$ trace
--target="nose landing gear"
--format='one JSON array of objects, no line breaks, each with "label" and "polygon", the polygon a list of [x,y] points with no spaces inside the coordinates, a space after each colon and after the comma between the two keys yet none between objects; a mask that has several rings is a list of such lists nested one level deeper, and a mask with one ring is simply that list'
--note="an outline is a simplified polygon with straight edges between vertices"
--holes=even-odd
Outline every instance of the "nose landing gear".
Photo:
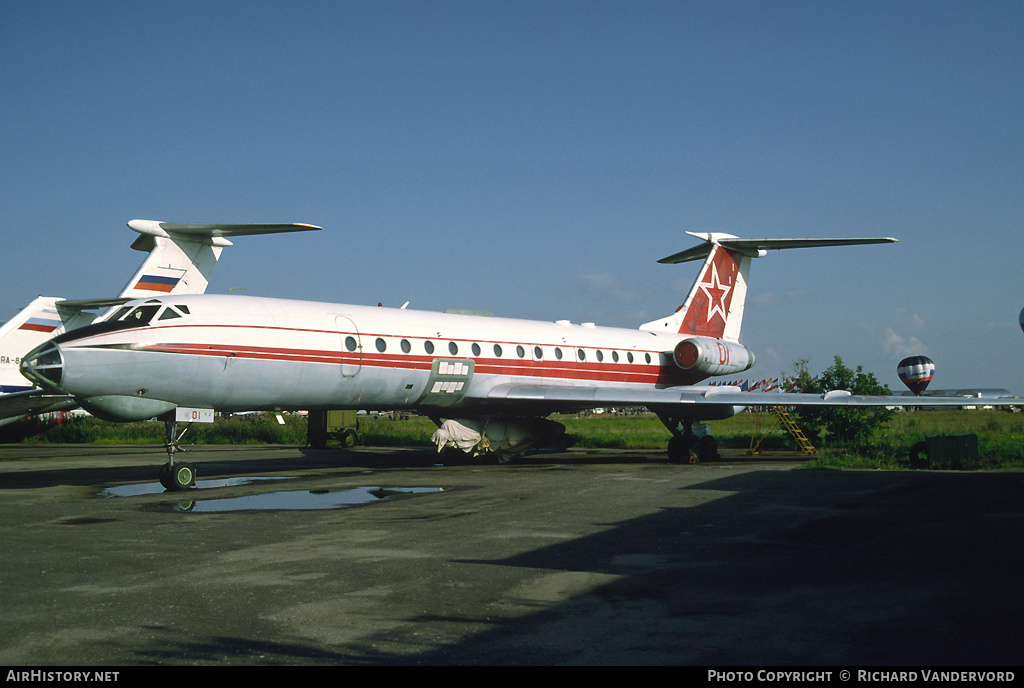
[{"label": "nose landing gear", "polygon": [[166,438],[166,449],[168,456],[168,462],[160,468],[159,479],[162,486],[169,491],[184,491],[195,485],[196,474],[193,466],[187,463],[174,463],[174,453],[183,451],[178,443],[188,428],[187,424],[179,436],[177,432],[177,423],[172,412],[168,418],[164,418]]}]

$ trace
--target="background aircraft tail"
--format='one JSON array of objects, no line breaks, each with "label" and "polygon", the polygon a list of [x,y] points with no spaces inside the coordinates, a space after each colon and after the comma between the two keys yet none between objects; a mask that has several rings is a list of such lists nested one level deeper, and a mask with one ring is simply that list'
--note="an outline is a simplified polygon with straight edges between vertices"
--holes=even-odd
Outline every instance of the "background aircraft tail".
[{"label": "background aircraft tail", "polygon": [[704,264],[685,301],[673,315],[641,325],[641,330],[701,336],[735,342],[739,339],[751,259],[764,256],[768,250],[889,243],[897,241],[892,238],[788,239],[741,239],[725,233],[686,233],[703,240],[703,244],[662,259],[660,263],[680,263],[704,259]]},{"label": "background aircraft tail", "polygon": [[120,298],[132,299],[171,294],[200,294],[205,292],[214,267],[224,247],[233,245],[224,237],[246,235],[318,230],[316,226],[304,224],[179,224],[145,220],[132,220],[127,225],[141,235],[130,248],[149,253],[146,259],[121,292]]},{"label": "background aircraft tail", "polygon": [[0,393],[7,394],[29,389],[32,385],[19,373],[20,356],[54,336],[62,326],[63,322],[56,306],[60,298],[39,296],[21,310],[10,320],[0,327]]}]

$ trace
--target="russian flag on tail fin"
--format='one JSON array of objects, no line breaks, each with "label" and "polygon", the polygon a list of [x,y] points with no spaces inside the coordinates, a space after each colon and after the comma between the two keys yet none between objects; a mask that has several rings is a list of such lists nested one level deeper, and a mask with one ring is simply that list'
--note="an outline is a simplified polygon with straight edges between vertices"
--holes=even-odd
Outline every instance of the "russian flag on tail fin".
[{"label": "russian flag on tail fin", "polygon": [[164,293],[171,293],[181,280],[180,276],[143,275],[134,285],[134,289],[139,290],[145,290]]},{"label": "russian flag on tail fin", "polygon": [[39,332],[49,333],[54,331],[63,324],[58,317],[32,317],[25,321],[18,329]]}]

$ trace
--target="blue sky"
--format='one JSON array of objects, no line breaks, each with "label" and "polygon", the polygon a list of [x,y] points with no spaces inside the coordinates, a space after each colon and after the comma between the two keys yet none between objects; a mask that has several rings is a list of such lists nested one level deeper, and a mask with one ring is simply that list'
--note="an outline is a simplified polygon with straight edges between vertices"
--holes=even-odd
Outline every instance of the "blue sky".
[{"label": "blue sky", "polygon": [[319,233],[237,239],[223,256],[208,291],[398,306],[487,310],[497,315],[632,327],[675,310],[696,275],[697,264],[659,265],[656,260],[694,244],[684,231],[724,231],[744,237],[894,236],[897,245],[776,252],[754,263],[742,340],[759,355],[751,378],[789,373],[798,358],[823,371],[837,354],[902,392],[895,365],[904,355],[926,354],[937,364],[935,387],[1005,387],[1024,396],[1024,338],[1017,320],[1024,302],[1020,264],[1024,246],[1024,8],[1021,2],[528,1],[204,2],[73,2],[0,1],[0,182],[5,224],[0,319],[6,319],[38,294],[82,298],[115,295],[139,262],[126,221],[136,218],[181,222],[309,222],[325,228]]}]

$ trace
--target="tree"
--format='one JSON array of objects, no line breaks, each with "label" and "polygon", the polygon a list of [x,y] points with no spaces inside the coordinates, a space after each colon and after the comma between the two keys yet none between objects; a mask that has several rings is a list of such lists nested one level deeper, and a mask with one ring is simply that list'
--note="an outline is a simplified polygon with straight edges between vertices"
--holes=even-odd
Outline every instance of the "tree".
[{"label": "tree", "polygon": [[[889,422],[896,413],[884,407],[862,408],[817,406],[813,407],[798,407],[797,415],[803,428],[821,438],[827,433],[829,438],[844,443],[859,443],[867,440],[882,426]],[[841,358],[837,355],[832,366],[816,377],[808,372],[808,359],[801,359],[794,364],[796,375],[788,380],[790,386],[796,391],[819,394],[835,390],[845,390],[858,395],[891,395],[889,388],[877,380],[873,373],[865,373],[860,365],[855,371],[845,365]]]}]

